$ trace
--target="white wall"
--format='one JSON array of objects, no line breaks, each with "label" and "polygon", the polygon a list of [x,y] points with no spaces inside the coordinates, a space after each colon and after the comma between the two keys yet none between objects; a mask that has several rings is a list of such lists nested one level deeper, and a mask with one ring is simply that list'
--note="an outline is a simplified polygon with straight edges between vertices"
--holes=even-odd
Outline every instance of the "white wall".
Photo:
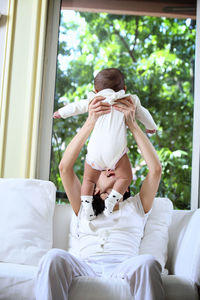
[{"label": "white wall", "polygon": [[46,31],[46,21],[48,0],[41,0],[19,1],[8,0],[8,16],[6,20],[6,26],[5,53],[3,59],[1,94],[0,95],[0,156],[0,177],[35,178],[36,156],[38,144],[38,133],[40,110],[41,90],[43,71],[43,59]]},{"label": "white wall", "polygon": [[195,209],[200,206],[200,0],[197,0],[197,22],[196,26],[197,30],[196,35],[196,46],[195,69],[195,78],[194,101],[194,111],[193,136],[193,146],[192,169],[192,181],[191,204],[191,209]]},{"label": "white wall", "polygon": [[[6,26],[8,10],[8,0],[1,0],[0,5],[0,15],[1,13],[0,20],[0,93],[1,95],[2,85],[2,75],[3,71],[5,47],[6,39]],[[1,107],[0,110],[1,112]]]}]

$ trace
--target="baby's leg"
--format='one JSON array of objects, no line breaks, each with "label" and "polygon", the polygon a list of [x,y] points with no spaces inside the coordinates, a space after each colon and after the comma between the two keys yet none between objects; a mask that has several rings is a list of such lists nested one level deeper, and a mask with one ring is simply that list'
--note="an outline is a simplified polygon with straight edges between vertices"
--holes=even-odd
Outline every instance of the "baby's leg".
[{"label": "baby's leg", "polygon": [[105,201],[105,208],[104,213],[106,216],[110,215],[113,211],[113,209],[116,204],[123,196],[123,195],[127,190],[127,189],[131,183],[132,179],[132,171],[130,162],[128,158],[127,154],[124,154],[117,164],[115,171],[115,175],[117,179],[115,183],[111,192],[108,197]]},{"label": "baby's leg", "polygon": [[101,173],[101,171],[94,169],[86,162],[85,161],[84,172],[83,181],[81,189],[81,195],[90,195],[92,196],[94,191],[94,187],[97,182],[99,177]]},{"label": "baby's leg", "polygon": [[97,181],[99,177],[101,172],[97,170],[92,168],[86,161],[85,163],[84,172],[83,181],[81,189],[81,200],[85,214],[87,219],[90,220],[94,219],[95,217],[92,205],[94,188]]},{"label": "baby's leg", "polygon": [[132,168],[127,154],[124,154],[117,164],[116,167],[115,171],[115,175],[117,179],[113,187],[113,189],[123,195],[127,190],[127,189],[131,183],[132,179]]}]

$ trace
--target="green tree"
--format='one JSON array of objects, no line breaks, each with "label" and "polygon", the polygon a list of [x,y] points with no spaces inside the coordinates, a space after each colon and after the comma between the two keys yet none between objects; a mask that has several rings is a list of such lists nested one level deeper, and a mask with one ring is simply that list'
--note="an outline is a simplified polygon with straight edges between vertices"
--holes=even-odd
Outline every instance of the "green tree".
[{"label": "green tree", "polygon": [[[93,89],[93,75],[104,68],[113,67],[119,68],[125,75],[128,92],[139,96],[143,105],[151,112],[159,128],[158,133],[150,138],[157,150],[163,166],[163,173],[158,195],[168,197],[173,201],[176,208],[189,209],[190,197],[192,143],[193,77],[195,42],[195,21],[187,22],[186,20],[146,17],[89,13],[75,13],[83,20],[85,25],[81,26],[74,22],[68,22],[61,16],[60,32],[66,36],[65,40],[59,43],[59,55],[71,57],[66,69],[62,72],[58,61],[56,86],[55,111],[64,104],[63,97],[69,102],[86,97],[87,92]],[[59,190],[63,190],[58,170],[58,165],[64,150],[69,142],[85,121],[86,115],[82,115],[63,120],[56,120],[53,127],[51,173],[50,178],[57,186]],[[134,194],[138,191],[147,170],[130,135],[128,135],[129,157],[135,170],[134,181],[131,188]],[[81,152],[75,170],[81,180],[83,173],[83,165],[86,153],[86,145]],[[76,47],[69,45],[67,38],[69,32],[74,32],[79,42]]]}]

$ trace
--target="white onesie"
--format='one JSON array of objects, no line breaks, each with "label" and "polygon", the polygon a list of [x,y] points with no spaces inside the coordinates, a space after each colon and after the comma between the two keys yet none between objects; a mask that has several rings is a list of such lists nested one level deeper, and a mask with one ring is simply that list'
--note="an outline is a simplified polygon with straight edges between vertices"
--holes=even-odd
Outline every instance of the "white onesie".
[{"label": "white onesie", "polygon": [[[125,123],[124,114],[118,111],[111,107],[111,111],[109,114],[105,114],[99,117],[97,120],[89,141],[87,149],[87,154],[86,159],[87,163],[95,169],[101,171],[106,169],[110,169],[114,170],[117,163],[120,159],[127,151],[127,146],[126,127]],[[96,94],[91,91],[88,95],[88,99],[84,100],[81,100],[77,102],[71,103],[58,110],[61,117],[65,118],[87,112],[89,104],[95,96],[101,96],[105,97],[104,102],[107,102],[111,105],[115,104],[117,100],[130,95],[131,94],[125,94],[125,90],[121,90],[118,92],[116,92],[111,89],[104,89]],[[141,106],[139,98],[135,95],[131,95],[133,101],[136,106],[136,117],[140,122],[144,124],[146,128],[151,130],[158,129],[151,115],[148,110]]]}]

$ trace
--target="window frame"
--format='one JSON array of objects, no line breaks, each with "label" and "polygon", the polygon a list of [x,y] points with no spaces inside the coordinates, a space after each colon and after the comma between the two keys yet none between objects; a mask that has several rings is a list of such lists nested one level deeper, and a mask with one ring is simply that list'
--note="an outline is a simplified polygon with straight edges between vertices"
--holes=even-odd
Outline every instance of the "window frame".
[{"label": "window frame", "polygon": [[[55,87],[57,53],[58,49],[59,26],[61,7],[61,0],[50,0],[49,2],[47,30],[44,65],[43,88],[42,95],[40,119],[40,127],[39,140],[36,178],[45,180],[49,180],[50,168],[51,146],[52,128],[53,120],[52,116],[53,114]],[[195,209],[200,208],[200,129],[200,118],[199,114],[200,108],[200,85],[197,84],[200,82],[200,0],[197,0],[197,16],[196,20],[197,24],[196,41],[195,69],[194,92],[194,108],[193,131],[193,143],[192,166],[191,193],[191,200],[190,198],[191,209]],[[46,131],[46,128],[50,128],[51,130]]]},{"label": "window frame", "polygon": [[36,166],[36,178],[45,180],[49,180],[50,168],[51,150],[52,128],[53,124],[53,120],[54,100],[56,79],[57,61],[58,44],[59,32],[60,14],[61,10],[61,0],[49,0],[48,5],[47,19],[46,38],[45,47],[44,62],[43,77],[42,88],[41,103],[40,112],[39,129],[38,146]]}]

